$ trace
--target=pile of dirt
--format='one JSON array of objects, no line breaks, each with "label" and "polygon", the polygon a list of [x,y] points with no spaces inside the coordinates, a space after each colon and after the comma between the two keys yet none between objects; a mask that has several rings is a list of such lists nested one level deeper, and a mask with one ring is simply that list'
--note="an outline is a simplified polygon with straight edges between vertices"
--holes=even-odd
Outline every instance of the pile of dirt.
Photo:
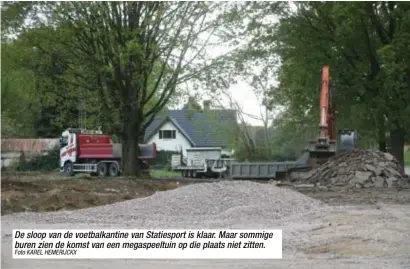
[{"label": "pile of dirt", "polygon": [[357,150],[337,155],[331,158],[324,164],[309,173],[309,175],[303,180],[307,183],[330,187],[336,186],[348,188],[373,188],[371,187],[381,188],[385,187],[392,188],[409,188],[409,181],[407,177],[400,172],[400,166],[397,160],[391,154],[378,151],[362,150]]}]

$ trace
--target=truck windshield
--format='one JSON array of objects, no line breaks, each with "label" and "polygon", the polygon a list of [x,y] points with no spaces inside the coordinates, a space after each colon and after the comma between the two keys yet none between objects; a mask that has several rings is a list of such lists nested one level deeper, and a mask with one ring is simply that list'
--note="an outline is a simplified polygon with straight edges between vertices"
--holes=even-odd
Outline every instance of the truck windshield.
[{"label": "truck windshield", "polygon": [[61,137],[60,138],[60,146],[61,148],[67,146],[68,144],[68,136],[63,136]]}]

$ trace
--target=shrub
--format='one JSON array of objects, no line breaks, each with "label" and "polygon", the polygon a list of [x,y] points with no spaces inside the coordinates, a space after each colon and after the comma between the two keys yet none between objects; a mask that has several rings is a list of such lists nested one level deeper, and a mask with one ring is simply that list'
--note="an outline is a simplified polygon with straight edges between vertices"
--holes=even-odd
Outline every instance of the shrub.
[{"label": "shrub", "polygon": [[17,171],[51,171],[55,170],[59,168],[59,160],[60,150],[58,146],[53,149],[49,151],[47,155],[43,155],[34,157],[28,160],[20,161],[18,167],[17,166]]}]

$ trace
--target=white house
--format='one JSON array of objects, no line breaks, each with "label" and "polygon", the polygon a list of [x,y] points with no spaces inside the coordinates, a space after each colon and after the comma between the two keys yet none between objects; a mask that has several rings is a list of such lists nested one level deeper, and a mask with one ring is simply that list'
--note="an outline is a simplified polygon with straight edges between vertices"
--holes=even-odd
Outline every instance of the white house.
[{"label": "white house", "polygon": [[155,142],[157,146],[157,151],[183,151],[183,155],[186,155],[186,149],[192,147],[192,143],[186,135],[184,135],[180,128],[177,127],[177,123],[171,119],[164,122],[163,125],[146,140],[146,143],[150,144]]},{"label": "white house", "polygon": [[145,134],[145,143],[156,143],[158,151],[182,151],[183,156],[186,156],[186,149],[195,148],[210,148],[221,147],[223,150],[223,154],[230,155],[233,153],[229,150],[230,143],[232,143],[234,138],[234,129],[236,122],[236,111],[232,110],[211,110],[199,111],[191,109],[184,109],[180,110],[170,110],[164,115],[160,116],[153,121],[148,127]]}]

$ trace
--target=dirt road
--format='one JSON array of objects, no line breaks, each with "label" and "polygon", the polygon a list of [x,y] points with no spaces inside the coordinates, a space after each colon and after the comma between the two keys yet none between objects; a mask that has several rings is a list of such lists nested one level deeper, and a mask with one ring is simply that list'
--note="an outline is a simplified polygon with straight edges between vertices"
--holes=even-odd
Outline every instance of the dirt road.
[{"label": "dirt road", "polygon": [[[256,184],[248,186],[240,184],[218,198],[213,195],[209,198],[207,192],[222,191],[220,187],[211,185],[200,188],[195,194],[188,190],[184,192],[179,187],[187,183],[167,182],[159,182],[155,180],[140,181],[124,180],[57,179],[52,175],[16,175],[2,178],[2,211],[3,215],[2,222],[2,268],[103,268],[168,268],[296,268],[410,268],[410,190],[397,191],[389,189],[375,189],[348,191],[335,190],[326,192],[307,190],[299,190],[308,196],[322,201],[331,206],[322,212],[276,218],[275,199],[285,199],[275,196],[279,193],[274,189],[271,197],[265,185]],[[189,193],[199,204],[211,204],[214,199],[215,207],[226,201],[234,202],[239,198],[261,208],[254,212],[240,211],[240,206],[233,207],[224,212],[238,211],[218,224],[222,227],[266,229],[266,227],[281,228],[284,234],[284,251],[282,260],[262,261],[214,260],[210,261],[180,260],[167,261],[153,260],[83,260],[69,261],[47,260],[12,260],[11,255],[11,228],[88,228],[92,227],[105,228],[128,228],[131,223],[136,227],[152,226],[152,222],[161,227],[187,227],[212,227],[218,217],[222,221],[220,213],[199,214],[196,218],[191,211],[198,208],[182,208],[181,205],[192,206],[193,202],[185,202]],[[115,206],[117,213],[106,207],[54,213],[8,214],[20,211],[49,211],[87,207],[114,202],[128,200]],[[158,190],[164,191],[168,189],[174,189],[148,197]],[[186,218],[179,217],[184,212],[191,212]],[[136,197],[147,197],[143,199],[130,200]],[[164,212],[165,209],[173,212]]]}]

